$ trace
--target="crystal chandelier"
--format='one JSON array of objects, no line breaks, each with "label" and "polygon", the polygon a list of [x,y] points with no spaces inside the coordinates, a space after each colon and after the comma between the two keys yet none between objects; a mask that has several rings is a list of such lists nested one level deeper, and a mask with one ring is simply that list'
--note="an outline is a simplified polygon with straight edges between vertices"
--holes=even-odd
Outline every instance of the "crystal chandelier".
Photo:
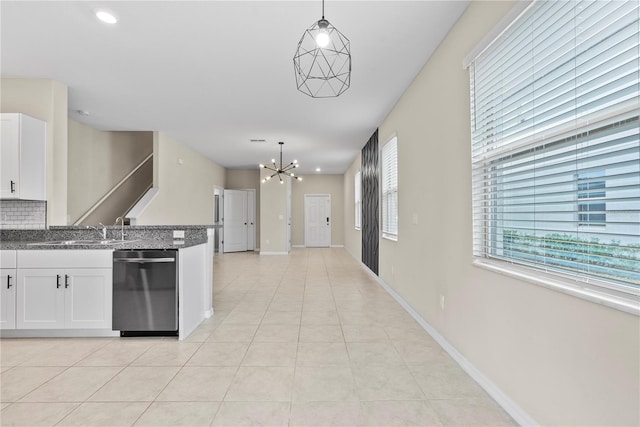
[{"label": "crystal chandelier", "polygon": [[276,164],[276,160],[274,159],[271,160],[273,167],[264,164],[260,164],[259,167],[262,168],[267,169],[274,172],[273,174],[265,178],[260,182],[264,183],[270,180],[276,176],[278,177],[280,184],[283,184],[282,174],[283,175],[289,176],[301,182],[302,178],[294,175],[291,171],[299,166],[297,160],[293,160],[292,162],[285,166],[283,165],[282,156],[282,147],[284,144],[284,142],[279,142],[280,148],[280,162],[278,167]]},{"label": "crystal chandelier", "polygon": [[337,97],[350,87],[351,62],[350,43],[346,37],[324,18],[324,0],[322,0],[322,18],[305,31],[298,44],[297,50],[293,59],[297,86],[298,90],[314,98]]}]

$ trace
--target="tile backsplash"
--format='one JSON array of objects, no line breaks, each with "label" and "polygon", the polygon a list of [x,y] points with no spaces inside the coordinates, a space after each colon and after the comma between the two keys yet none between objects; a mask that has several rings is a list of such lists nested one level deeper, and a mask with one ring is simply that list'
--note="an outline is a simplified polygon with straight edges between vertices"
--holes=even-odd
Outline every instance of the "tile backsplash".
[{"label": "tile backsplash", "polygon": [[0,229],[46,229],[46,201],[5,200],[0,200]]}]

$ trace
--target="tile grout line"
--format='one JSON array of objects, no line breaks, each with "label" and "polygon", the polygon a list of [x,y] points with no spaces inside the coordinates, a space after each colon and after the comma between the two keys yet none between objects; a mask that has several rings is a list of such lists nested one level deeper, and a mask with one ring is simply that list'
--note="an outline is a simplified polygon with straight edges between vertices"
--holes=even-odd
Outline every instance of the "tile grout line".
[{"label": "tile grout line", "polygon": [[[258,325],[251,338],[247,347],[244,352],[243,356],[239,362],[231,381],[225,392],[210,424],[210,426],[213,426],[218,415],[223,405],[226,401],[226,398],[233,384],[235,379],[236,379],[246,357],[254,341],[260,327],[265,316],[269,306],[273,300],[275,296],[275,291],[274,294],[269,301],[269,304],[263,314]],[[234,311],[237,307],[247,295],[249,291],[248,290],[243,293],[243,298],[238,302],[234,308]]]},{"label": "tile grout line", "polygon": [[298,325],[298,338],[296,344],[296,354],[294,362],[294,368],[291,389],[291,393],[289,405],[289,413],[287,421],[287,426],[290,426],[292,422],[294,399],[298,359],[298,356],[300,344],[300,340],[302,329],[302,317],[304,312],[305,302],[305,295],[306,287],[308,276],[308,260],[309,256],[307,252],[305,255],[305,278],[303,288],[303,298],[301,307],[300,312],[300,321]]},{"label": "tile grout line", "polygon": [[[352,385],[355,396],[357,399],[361,414],[363,412],[363,408],[362,403],[358,389],[354,371],[352,367],[351,354],[347,345],[346,338],[344,334],[343,321],[339,311],[335,296],[333,282],[330,276],[328,274],[331,292],[335,307],[341,332],[342,333],[343,343],[349,362],[348,367],[351,374]],[[327,271],[326,262],[323,255],[323,259],[325,267],[325,271]]]}]

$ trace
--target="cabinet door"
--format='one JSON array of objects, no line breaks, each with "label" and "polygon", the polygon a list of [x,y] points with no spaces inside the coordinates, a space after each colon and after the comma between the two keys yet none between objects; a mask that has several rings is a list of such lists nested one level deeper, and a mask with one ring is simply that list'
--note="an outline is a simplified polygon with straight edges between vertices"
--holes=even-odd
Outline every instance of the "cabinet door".
[{"label": "cabinet door", "polygon": [[27,200],[46,200],[46,123],[38,119],[22,114],[21,113],[19,130],[20,136],[20,143],[19,190],[18,194],[20,199]]},{"label": "cabinet door", "polygon": [[18,188],[19,168],[19,114],[2,114],[0,118],[0,198],[5,199],[11,199],[18,198],[19,194]]},{"label": "cabinet door", "polygon": [[110,329],[112,322],[112,274],[111,269],[67,269],[65,273],[64,281],[65,291],[65,328],[105,328]]},{"label": "cabinet door", "polygon": [[65,324],[64,317],[65,313],[64,308],[65,299],[64,274],[62,270],[48,269],[18,269],[18,280],[16,284],[17,292],[17,303],[16,310],[17,320],[16,325],[18,329],[63,329]]},{"label": "cabinet door", "polygon": [[0,329],[15,329],[16,325],[16,281],[17,281],[15,269],[0,269]]}]

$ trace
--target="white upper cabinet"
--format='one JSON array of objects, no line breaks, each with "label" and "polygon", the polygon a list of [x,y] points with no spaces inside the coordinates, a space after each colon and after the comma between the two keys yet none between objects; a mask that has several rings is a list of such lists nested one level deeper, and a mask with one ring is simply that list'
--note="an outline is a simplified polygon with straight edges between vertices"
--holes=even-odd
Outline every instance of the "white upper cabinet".
[{"label": "white upper cabinet", "polygon": [[20,113],[1,113],[0,118],[0,199],[46,200],[46,122]]}]

